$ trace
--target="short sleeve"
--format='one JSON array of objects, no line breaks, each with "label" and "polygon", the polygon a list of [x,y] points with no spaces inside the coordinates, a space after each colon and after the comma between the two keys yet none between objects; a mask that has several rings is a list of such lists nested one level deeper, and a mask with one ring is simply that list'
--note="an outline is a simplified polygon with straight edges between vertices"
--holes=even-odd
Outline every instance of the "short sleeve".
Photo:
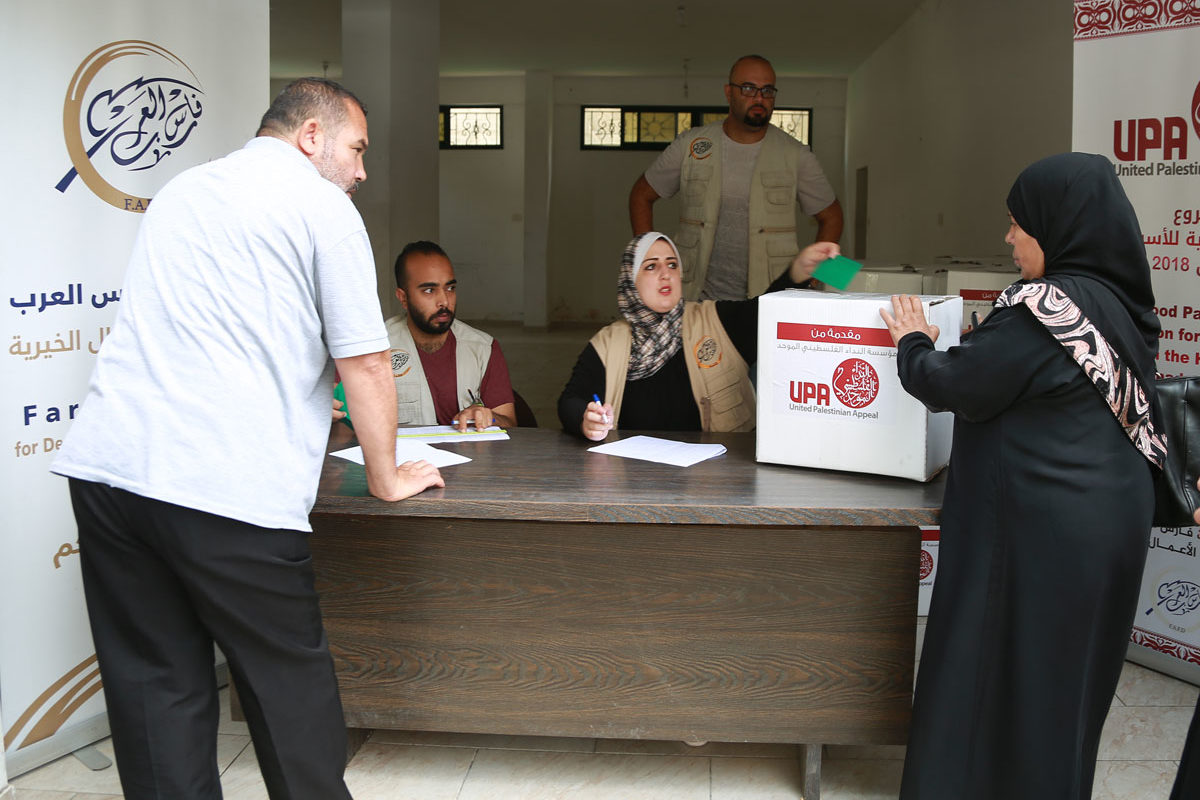
[{"label": "short sleeve", "polygon": [[365,228],[348,235],[335,244],[317,253],[315,264],[318,303],[327,347],[334,358],[345,358],[387,350],[389,345],[376,288],[373,256]]},{"label": "short sleeve", "polygon": [[804,150],[797,162],[796,181],[796,197],[804,213],[809,216],[813,216],[822,211],[836,201],[836,196],[832,187],[825,175],[817,158],[809,150]]},{"label": "short sleeve", "polygon": [[667,198],[674,196],[680,189],[684,135],[675,138],[646,171],[644,176],[649,184],[660,197]]}]

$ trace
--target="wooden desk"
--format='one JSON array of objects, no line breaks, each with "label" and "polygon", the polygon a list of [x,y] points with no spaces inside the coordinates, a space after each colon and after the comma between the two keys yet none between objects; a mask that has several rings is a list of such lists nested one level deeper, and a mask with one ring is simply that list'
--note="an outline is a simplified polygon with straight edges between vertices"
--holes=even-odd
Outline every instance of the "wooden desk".
[{"label": "wooden desk", "polygon": [[[317,582],[349,727],[693,741],[791,742],[807,745],[808,799],[816,798],[820,743],[897,744],[906,742],[912,692],[920,535],[917,525],[937,523],[943,480],[931,484],[755,463],[753,434],[671,434],[671,438],[724,443],[728,455],[684,469],[588,453],[587,443],[549,429],[513,429],[510,441],[438,445],[468,455],[473,462],[443,470],[448,486],[390,505],[367,496],[363,467],[328,457],[311,519]],[[353,444],[338,425],[331,450]]]}]

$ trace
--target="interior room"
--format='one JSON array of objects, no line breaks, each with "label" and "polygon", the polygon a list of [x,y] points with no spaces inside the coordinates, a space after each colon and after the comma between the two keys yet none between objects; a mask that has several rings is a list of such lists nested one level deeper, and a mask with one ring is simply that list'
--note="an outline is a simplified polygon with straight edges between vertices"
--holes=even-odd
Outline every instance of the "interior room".
[{"label": "interior room", "polygon": [[[539,0],[270,0],[271,95],[295,78],[313,74],[339,80],[365,101],[371,134],[366,181],[354,198],[370,234],[384,316],[400,313],[392,272],[396,252],[408,241],[431,238],[443,246],[456,268],[459,317],[494,335],[504,349],[514,384],[541,427],[558,428],[557,399],[581,350],[599,328],[618,317],[615,284],[621,253],[630,237],[628,192],[659,150],[584,145],[584,107],[725,107],[723,88],[733,59],[750,52],[768,57],[777,73],[777,108],[810,110],[810,143],[845,212],[842,252],[870,267],[928,265],[949,257],[1009,262],[1005,195],[1023,166],[1072,147],[1073,8],[1067,0],[840,0],[763,0],[746,8],[710,0],[612,0],[597,4]],[[346,782],[358,800],[799,800],[805,779],[802,745],[590,737],[546,737],[390,730],[375,732],[350,760]],[[1186,682],[1127,661],[1102,734],[1094,800],[1159,800],[1168,797],[1199,690]],[[826,745],[822,754],[820,789],[824,800],[890,800],[898,797],[905,747],[898,745]],[[10,779],[18,800],[116,800],[122,796],[115,768],[93,770],[72,755]],[[223,690],[218,756],[227,800],[267,798],[246,725],[230,718],[228,688]],[[442,147],[451,107],[502,107],[499,146]],[[673,235],[680,211],[677,198],[654,205],[656,228]],[[798,211],[799,242],[811,241],[816,224]],[[925,624],[920,618],[912,655],[919,670]],[[103,740],[95,750],[112,759],[111,741]]]}]

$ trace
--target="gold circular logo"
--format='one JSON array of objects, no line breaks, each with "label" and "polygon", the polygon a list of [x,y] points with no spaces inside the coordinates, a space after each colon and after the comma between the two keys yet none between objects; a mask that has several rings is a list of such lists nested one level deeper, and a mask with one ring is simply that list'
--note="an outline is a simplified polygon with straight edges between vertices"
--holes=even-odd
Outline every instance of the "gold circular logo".
[{"label": "gold circular logo", "polygon": [[[144,213],[152,199],[118,189],[103,177],[91,160],[105,146],[119,167],[132,171],[144,171],[158,164],[184,142],[195,128],[202,109],[199,99],[200,88],[183,81],[162,77],[140,77],[121,87],[107,88],[90,98],[85,121],[84,106],[92,83],[103,68],[118,59],[131,56],[156,56],[186,71],[198,84],[199,80],[188,66],[174,54],[153,43],[139,40],[123,40],[104,45],[88,55],[78,67],[68,87],[63,109],[64,137],[72,168],[55,187],[63,192],[77,175],[95,195],[116,208],[135,213]],[[90,149],[84,140],[84,127],[95,140]]]}]

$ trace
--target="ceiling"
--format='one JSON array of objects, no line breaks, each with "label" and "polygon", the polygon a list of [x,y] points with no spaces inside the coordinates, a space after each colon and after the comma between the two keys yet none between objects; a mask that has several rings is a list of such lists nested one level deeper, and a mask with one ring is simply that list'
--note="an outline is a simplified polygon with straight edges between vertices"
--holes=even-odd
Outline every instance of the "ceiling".
[{"label": "ceiling", "polygon": [[[440,72],[443,76],[518,73],[536,69],[558,74],[589,75],[673,75],[683,73],[685,58],[689,74],[705,75],[724,74],[735,56],[755,52],[770,58],[779,76],[845,76],[850,74],[911,15],[923,0],[760,0],[749,6],[719,0],[605,0],[591,3],[578,0],[440,0]],[[280,79],[326,74],[333,78],[341,77],[341,0],[271,0],[271,78]]]}]

